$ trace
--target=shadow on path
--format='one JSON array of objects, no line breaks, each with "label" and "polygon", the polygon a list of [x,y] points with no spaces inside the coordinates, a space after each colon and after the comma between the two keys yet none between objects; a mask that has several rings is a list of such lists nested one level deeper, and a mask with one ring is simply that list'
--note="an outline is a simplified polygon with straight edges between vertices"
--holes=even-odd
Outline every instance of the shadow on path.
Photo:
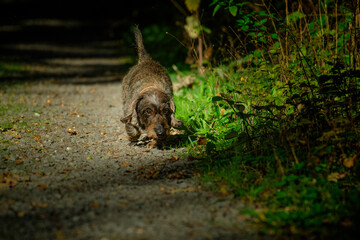
[{"label": "shadow on path", "polygon": [[[134,57],[128,57],[129,53],[133,53],[135,49],[129,49],[124,46],[124,42],[121,38],[116,40],[100,39],[96,35],[100,29],[94,29],[94,35],[88,30],[89,26],[79,21],[55,20],[43,19],[41,20],[24,20],[18,25],[12,25],[0,27],[0,49],[1,53],[0,60],[0,81],[5,84],[39,81],[55,81],[61,84],[94,84],[115,82],[120,81],[129,68],[134,62]],[[57,31],[57,35],[63,36],[57,39],[51,34]],[[39,33],[40,37],[35,38],[34,35]],[[82,30],[84,28],[88,29],[86,31]],[[41,27],[37,26],[42,23]]]}]

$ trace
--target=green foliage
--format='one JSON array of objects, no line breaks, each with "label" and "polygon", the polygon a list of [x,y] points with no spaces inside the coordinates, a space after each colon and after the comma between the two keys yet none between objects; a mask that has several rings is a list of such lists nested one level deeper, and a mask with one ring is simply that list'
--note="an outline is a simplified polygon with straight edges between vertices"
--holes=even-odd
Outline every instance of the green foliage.
[{"label": "green foliage", "polygon": [[185,0],[185,4],[189,11],[192,11],[190,12],[198,10],[200,3],[201,0]]},{"label": "green foliage", "polygon": [[231,15],[235,17],[235,16],[239,15],[243,12],[241,9],[241,7],[249,3],[247,2],[239,2],[232,0],[225,1],[219,0],[213,0],[213,2],[209,5],[212,6],[216,5],[215,6],[213,13],[213,17],[219,9],[223,7],[224,9],[229,11],[231,14]]},{"label": "green foliage", "polygon": [[[186,69],[183,63],[183,60],[186,56],[186,49],[184,49],[182,45],[178,44],[177,36],[182,33],[174,31],[167,25],[152,24],[145,26],[140,26],[143,35],[144,45],[146,49],[153,59],[159,62],[167,68],[171,68],[172,64],[176,64],[178,66],[182,66]],[[136,56],[135,53],[134,36],[130,30],[125,36],[127,46],[133,46],[134,53],[131,55]]]},{"label": "green foliage", "polygon": [[360,209],[359,203],[360,191],[359,177],[360,115],[360,64],[357,46],[359,39],[354,39],[352,32],[359,32],[359,28],[354,26],[354,15],[350,14],[352,10],[345,4],[338,6],[336,15],[328,13],[335,10],[334,1],[328,1],[326,7],[321,5],[322,14],[308,15],[298,9],[285,16],[276,17],[267,6],[258,11],[250,11],[246,2],[241,3],[231,0],[215,0],[211,4],[214,8],[213,15],[218,14],[221,8],[227,11],[234,17],[234,24],[239,30],[238,39],[244,39],[248,42],[247,49],[227,64],[213,69],[206,77],[198,82],[199,87],[177,93],[176,98],[180,100],[180,109],[187,109],[184,117],[192,144],[192,154],[204,159],[203,166],[206,181],[218,182],[219,188],[224,184],[235,194],[251,202],[260,202],[266,207],[261,211],[249,211],[255,223],[260,225],[265,232],[282,235],[339,234],[334,229],[341,229],[347,232],[354,231],[359,220],[356,214]]}]

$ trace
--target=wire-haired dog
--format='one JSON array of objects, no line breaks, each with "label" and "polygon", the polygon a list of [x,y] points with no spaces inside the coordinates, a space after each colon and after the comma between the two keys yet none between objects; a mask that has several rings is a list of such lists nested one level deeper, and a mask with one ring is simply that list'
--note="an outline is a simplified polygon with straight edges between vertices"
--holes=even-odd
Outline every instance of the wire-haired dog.
[{"label": "wire-haired dog", "polygon": [[148,138],[153,139],[149,146],[159,145],[165,141],[170,132],[170,127],[180,127],[183,123],[175,117],[175,105],[173,99],[173,94],[172,83],[169,76],[163,67],[157,62],[151,59],[144,47],[141,33],[136,25],[134,31],[138,54],[138,64],[132,67],[124,78],[122,84],[124,111],[124,117],[120,120],[125,124],[125,128],[130,141],[134,142],[138,140],[141,134],[140,129],[145,130]]}]

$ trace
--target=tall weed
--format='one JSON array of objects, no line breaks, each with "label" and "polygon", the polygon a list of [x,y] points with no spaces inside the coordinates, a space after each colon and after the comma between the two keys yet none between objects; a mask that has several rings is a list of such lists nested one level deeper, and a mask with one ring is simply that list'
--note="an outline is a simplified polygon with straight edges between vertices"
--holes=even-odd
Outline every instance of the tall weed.
[{"label": "tall weed", "polygon": [[360,65],[358,47],[360,43],[359,33],[360,23],[358,19],[359,6],[350,6],[347,2],[331,1],[323,2],[319,1],[319,5],[306,9],[300,2],[290,7],[285,0],[286,13],[282,17],[270,3],[263,2],[256,11],[253,4],[229,0],[213,0],[214,14],[221,14],[221,10],[229,11],[234,18],[234,31],[238,44],[227,51],[232,52],[233,59],[225,59],[225,64],[213,69],[197,88],[177,93],[176,99],[181,99],[180,109],[186,109],[185,115],[194,154],[205,159],[203,163],[207,178],[219,182],[219,186],[226,183],[229,190],[252,202],[261,202],[267,206],[266,212],[249,211],[267,233],[305,235],[313,233],[325,234],[327,227],[336,225],[344,228],[355,225],[360,220],[352,210],[359,210],[359,192],[360,118],[359,92],[360,88]]}]

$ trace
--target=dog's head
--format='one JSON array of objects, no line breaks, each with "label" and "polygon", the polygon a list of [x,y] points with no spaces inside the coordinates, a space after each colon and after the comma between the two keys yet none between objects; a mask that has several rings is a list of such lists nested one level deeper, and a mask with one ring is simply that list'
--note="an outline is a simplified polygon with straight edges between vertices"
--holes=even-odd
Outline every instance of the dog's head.
[{"label": "dog's head", "polygon": [[155,140],[165,140],[170,133],[171,126],[175,127],[179,127],[183,124],[181,121],[175,118],[175,105],[172,98],[163,92],[156,89],[150,89],[141,93],[137,98],[131,105],[132,110],[130,115],[123,118],[122,121],[124,123],[130,123],[134,117],[136,118],[138,125],[143,129],[144,129],[148,137]]}]

